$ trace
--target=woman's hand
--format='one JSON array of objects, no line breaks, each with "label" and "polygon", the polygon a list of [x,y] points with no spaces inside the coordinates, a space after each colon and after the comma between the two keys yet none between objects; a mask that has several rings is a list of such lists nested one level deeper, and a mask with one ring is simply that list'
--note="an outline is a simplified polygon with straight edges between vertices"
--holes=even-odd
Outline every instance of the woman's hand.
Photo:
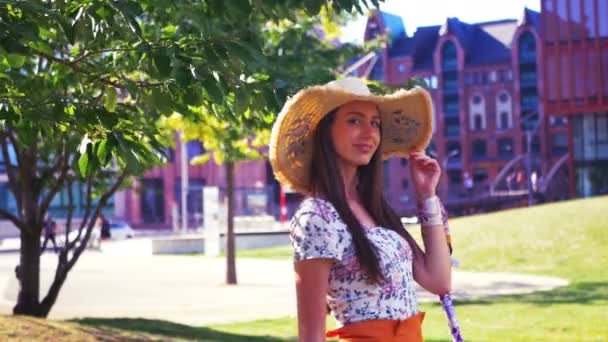
[{"label": "woman's hand", "polygon": [[409,161],[411,180],[414,186],[414,191],[419,202],[431,197],[435,196],[437,187],[441,173],[441,169],[437,161],[425,155],[424,152],[412,152],[410,155]]}]

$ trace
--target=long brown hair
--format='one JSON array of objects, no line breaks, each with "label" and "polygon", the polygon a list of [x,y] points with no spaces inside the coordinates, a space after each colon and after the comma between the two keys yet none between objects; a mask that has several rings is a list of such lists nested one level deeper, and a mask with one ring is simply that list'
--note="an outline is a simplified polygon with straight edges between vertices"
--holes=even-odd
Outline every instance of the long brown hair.
[{"label": "long brown hair", "polygon": [[[364,228],[355,216],[347,202],[345,189],[337,163],[338,156],[335,150],[331,133],[331,128],[336,116],[337,109],[327,114],[320,122],[314,134],[314,143],[311,167],[309,195],[320,197],[332,203],[339,215],[346,225],[352,236],[357,257],[362,267],[367,270],[373,281],[378,283],[384,279],[380,266],[379,259],[374,247],[365,234]],[[357,192],[363,201],[363,205],[378,226],[395,231],[403,237],[412,246],[413,239],[403,227],[399,218],[386,200],[383,187],[383,166],[380,148],[373,155],[369,164],[359,167],[357,173],[358,181]]]}]

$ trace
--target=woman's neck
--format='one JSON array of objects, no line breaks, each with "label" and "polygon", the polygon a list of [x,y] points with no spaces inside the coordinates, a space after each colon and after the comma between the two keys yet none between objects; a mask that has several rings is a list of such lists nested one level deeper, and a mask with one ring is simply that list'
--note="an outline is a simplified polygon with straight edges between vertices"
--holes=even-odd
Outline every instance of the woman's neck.
[{"label": "woman's neck", "polygon": [[339,166],[342,177],[345,195],[347,201],[354,201],[359,202],[359,197],[357,189],[358,184],[357,171],[357,167],[349,166],[343,164]]}]

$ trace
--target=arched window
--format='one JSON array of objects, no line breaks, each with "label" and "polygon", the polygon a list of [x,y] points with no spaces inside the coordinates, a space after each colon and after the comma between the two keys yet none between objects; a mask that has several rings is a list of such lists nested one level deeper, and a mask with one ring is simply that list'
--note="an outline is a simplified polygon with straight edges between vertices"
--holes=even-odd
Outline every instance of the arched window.
[{"label": "arched window", "polygon": [[486,126],[486,119],[485,100],[482,94],[475,94],[471,96],[469,106],[469,129],[472,131],[480,131],[485,130]]},{"label": "arched window", "polygon": [[499,130],[505,130],[510,128],[513,126],[512,109],[512,102],[510,94],[505,90],[501,90],[496,96],[496,112],[495,116],[496,124],[496,128]]},{"label": "arched window", "polygon": [[483,130],[483,119],[481,114],[477,113],[478,114],[474,114],[474,129],[475,131],[479,131]]},{"label": "arched window", "polygon": [[500,113],[500,127],[501,129],[505,129],[509,127],[509,114],[506,112],[504,111]]}]

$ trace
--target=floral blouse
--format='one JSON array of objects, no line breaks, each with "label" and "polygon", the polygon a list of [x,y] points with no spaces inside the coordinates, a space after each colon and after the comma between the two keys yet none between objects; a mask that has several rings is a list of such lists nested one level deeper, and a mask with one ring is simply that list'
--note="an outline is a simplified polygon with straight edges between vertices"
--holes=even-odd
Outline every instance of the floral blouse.
[{"label": "floral blouse", "polygon": [[371,241],[379,255],[384,280],[379,284],[370,281],[370,276],[360,266],[350,232],[331,203],[319,198],[307,198],[300,205],[291,222],[291,239],[294,251],[294,262],[318,258],[328,258],[334,260],[330,273],[327,301],[333,315],[340,325],[375,319],[405,319],[417,314],[418,310],[412,269],[413,253],[408,243],[396,232],[380,227],[366,227],[366,236]]}]

